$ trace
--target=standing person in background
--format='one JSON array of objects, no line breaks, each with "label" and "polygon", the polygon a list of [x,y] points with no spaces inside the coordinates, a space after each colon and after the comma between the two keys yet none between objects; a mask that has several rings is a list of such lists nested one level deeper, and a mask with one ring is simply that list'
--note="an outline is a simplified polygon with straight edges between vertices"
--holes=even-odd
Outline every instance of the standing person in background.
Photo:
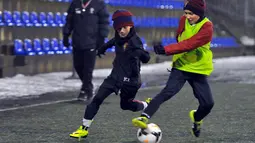
[{"label": "standing person in background", "polygon": [[82,86],[77,100],[90,100],[93,96],[93,85],[92,81],[96,58],[96,50],[104,44],[104,39],[108,36],[109,30],[108,28],[109,24],[109,14],[106,8],[106,3],[102,0],[73,0],[70,5],[67,12],[68,13],[65,26],[63,28],[63,44],[66,48],[70,46],[69,37],[72,33],[73,58],[74,67],[79,77],[82,82]]},{"label": "standing person in background", "polygon": [[159,43],[154,45],[154,50],[156,54],[165,55],[173,55],[173,63],[171,72],[165,88],[161,90],[161,92],[155,96],[141,115],[141,116],[133,119],[132,122],[134,126],[141,128],[147,128],[148,121],[155,113],[159,108],[161,104],[170,99],[179,92],[182,88],[186,81],[191,85],[194,94],[199,103],[198,110],[192,110],[188,113],[193,125],[191,131],[195,137],[199,137],[202,123],[204,118],[210,113],[214,105],[214,103],[210,87],[207,78],[213,70],[213,64],[212,60],[213,56],[212,52],[210,49],[210,44],[212,40],[213,34],[213,25],[211,21],[204,15],[205,11],[205,5],[206,5],[204,0],[189,0],[185,1],[184,12],[184,16],[182,16],[180,20],[179,25],[176,36],[177,43],[164,46]]}]

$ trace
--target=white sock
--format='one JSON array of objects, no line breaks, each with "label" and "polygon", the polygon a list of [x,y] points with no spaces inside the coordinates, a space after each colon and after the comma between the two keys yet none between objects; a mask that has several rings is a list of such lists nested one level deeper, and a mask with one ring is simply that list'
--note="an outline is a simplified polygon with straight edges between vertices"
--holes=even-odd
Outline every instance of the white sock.
[{"label": "white sock", "polygon": [[151,117],[147,114],[143,112],[144,113],[140,114],[148,118],[149,120],[150,118]]},{"label": "white sock", "polygon": [[83,119],[83,126],[88,127],[89,128],[91,124],[93,121],[94,120],[88,120],[84,118]]},{"label": "white sock", "polygon": [[142,102],[144,106],[143,110],[145,110],[147,108],[148,104],[148,103],[144,101],[140,101]]}]

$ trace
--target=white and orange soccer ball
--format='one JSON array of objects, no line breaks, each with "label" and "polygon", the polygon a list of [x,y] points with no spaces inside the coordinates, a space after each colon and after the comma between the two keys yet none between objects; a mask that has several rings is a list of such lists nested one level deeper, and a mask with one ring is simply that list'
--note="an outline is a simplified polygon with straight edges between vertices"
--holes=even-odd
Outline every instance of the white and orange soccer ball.
[{"label": "white and orange soccer ball", "polygon": [[154,124],[155,123],[151,123],[146,126],[149,126],[145,129],[143,129],[139,128],[137,133],[137,137],[140,142],[143,143],[159,143],[161,141],[162,137],[162,132],[158,125]]}]

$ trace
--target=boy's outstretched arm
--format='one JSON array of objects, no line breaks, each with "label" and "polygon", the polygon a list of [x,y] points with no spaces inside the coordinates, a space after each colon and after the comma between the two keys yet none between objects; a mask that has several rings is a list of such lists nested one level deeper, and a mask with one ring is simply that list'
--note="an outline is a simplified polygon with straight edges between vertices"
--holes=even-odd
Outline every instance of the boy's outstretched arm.
[{"label": "boy's outstretched arm", "polygon": [[112,38],[112,39],[108,41],[108,42],[104,44],[99,48],[97,50],[97,54],[101,59],[101,55],[105,55],[105,53],[107,49],[112,47],[113,45],[114,47],[115,42],[115,38]]},{"label": "boy's outstretched arm", "polygon": [[205,23],[197,34],[186,40],[184,40],[180,42],[173,44],[168,45],[164,47],[164,49],[167,55],[171,55],[185,52],[193,50],[202,46],[205,44],[206,44],[212,40],[213,34],[213,24],[210,22],[206,22],[208,23]]},{"label": "boy's outstretched arm", "polygon": [[139,49],[137,50],[139,58],[142,63],[148,63],[150,59],[150,55],[149,52],[148,52],[143,49]]},{"label": "boy's outstretched arm", "polygon": [[132,43],[131,46],[134,47],[135,47],[134,55],[136,58],[137,56],[139,60],[143,63],[148,63],[150,59],[150,55],[149,52],[148,52],[143,48],[143,44],[140,38],[139,37],[135,37],[137,38],[132,39]]}]

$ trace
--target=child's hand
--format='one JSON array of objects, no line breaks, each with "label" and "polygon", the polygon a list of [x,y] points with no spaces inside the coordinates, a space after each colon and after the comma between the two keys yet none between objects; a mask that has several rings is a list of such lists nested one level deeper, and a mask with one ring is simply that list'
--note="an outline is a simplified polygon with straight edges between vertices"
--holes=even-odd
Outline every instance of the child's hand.
[{"label": "child's hand", "polygon": [[104,40],[105,42],[105,38],[103,37],[99,37],[101,36],[97,37],[97,46],[96,44],[97,47],[96,48],[98,49],[105,44]]},{"label": "child's hand", "polygon": [[102,58],[102,55],[105,55],[105,53],[98,53],[97,51],[97,56],[100,58]]},{"label": "child's hand", "polygon": [[164,48],[164,47],[161,42],[154,42],[153,44],[154,52],[157,54],[161,55],[165,55],[166,54]]},{"label": "child's hand", "polygon": [[70,45],[68,36],[64,36],[63,39],[63,44],[65,47],[69,47]]},{"label": "child's hand", "polygon": [[106,52],[104,48],[103,49],[104,44],[102,47],[97,50],[97,56],[100,58],[102,58],[102,55],[105,55],[105,51]]}]

